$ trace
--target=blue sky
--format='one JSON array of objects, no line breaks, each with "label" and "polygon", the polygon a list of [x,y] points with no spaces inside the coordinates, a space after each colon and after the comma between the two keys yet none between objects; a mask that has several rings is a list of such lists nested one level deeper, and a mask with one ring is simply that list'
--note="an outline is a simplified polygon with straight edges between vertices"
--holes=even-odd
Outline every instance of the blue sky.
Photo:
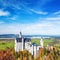
[{"label": "blue sky", "polygon": [[36,34],[51,35],[60,35],[60,0],[0,0],[0,34],[12,34],[10,33],[15,34],[19,33],[19,31],[22,31],[23,34]]}]

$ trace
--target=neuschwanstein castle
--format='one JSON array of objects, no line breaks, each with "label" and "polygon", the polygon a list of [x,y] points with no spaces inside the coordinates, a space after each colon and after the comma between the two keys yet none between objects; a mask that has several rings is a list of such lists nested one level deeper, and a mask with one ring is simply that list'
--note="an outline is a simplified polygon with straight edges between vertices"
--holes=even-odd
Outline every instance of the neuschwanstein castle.
[{"label": "neuschwanstein castle", "polygon": [[[43,39],[42,38],[40,39],[40,45],[39,46],[36,46],[36,44],[34,43],[33,44],[31,43],[31,39],[30,38],[24,38],[24,36],[22,35],[22,33],[20,32],[19,37],[15,39],[15,50],[17,52],[20,51],[20,50],[23,51],[25,49],[32,53],[33,56],[33,51],[34,51],[34,54],[36,56],[36,54],[39,49],[39,48],[43,48]],[[36,48],[36,47],[38,47]]]}]

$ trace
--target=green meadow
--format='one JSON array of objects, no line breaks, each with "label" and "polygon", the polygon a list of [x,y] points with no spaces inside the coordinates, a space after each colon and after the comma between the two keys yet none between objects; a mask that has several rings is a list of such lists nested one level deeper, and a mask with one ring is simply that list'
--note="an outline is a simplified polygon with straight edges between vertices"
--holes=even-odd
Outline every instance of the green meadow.
[{"label": "green meadow", "polygon": [[[54,42],[54,39],[52,38],[50,39],[43,39],[44,41],[44,46],[46,46]],[[35,44],[40,45],[40,39],[36,38],[38,39],[32,39],[31,42],[33,43],[37,43]]]},{"label": "green meadow", "polygon": [[[52,38],[47,38],[42,40],[44,40],[44,47],[49,46],[56,46],[59,50],[60,52],[60,40]],[[31,42],[33,43],[37,43],[35,44],[40,45],[40,39],[32,39]]]},{"label": "green meadow", "polygon": [[[46,38],[48,39],[43,39],[44,41],[44,47],[48,46],[46,45],[51,45],[56,46],[60,48],[60,40],[56,40],[53,38]],[[12,48],[14,48],[14,43],[15,45],[14,40],[10,41],[4,40],[6,41],[0,41],[0,50],[3,49],[3,50],[7,48],[7,47]],[[33,39],[32,38],[31,43],[37,43],[35,44],[40,45],[40,39]]]},{"label": "green meadow", "polygon": [[7,41],[9,42],[5,41],[0,41],[0,50],[4,50],[8,47],[9,48],[13,48],[14,46],[14,41]]}]

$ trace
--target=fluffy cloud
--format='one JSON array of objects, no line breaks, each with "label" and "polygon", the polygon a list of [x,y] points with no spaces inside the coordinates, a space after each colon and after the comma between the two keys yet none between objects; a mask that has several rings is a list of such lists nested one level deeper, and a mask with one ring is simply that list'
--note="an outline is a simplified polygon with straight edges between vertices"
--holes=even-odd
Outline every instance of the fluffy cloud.
[{"label": "fluffy cloud", "polygon": [[49,18],[45,18],[45,20],[57,21],[57,20],[60,21],[60,17],[51,17]]},{"label": "fluffy cloud", "polygon": [[10,13],[7,11],[0,10],[0,16],[8,16]]},{"label": "fluffy cloud", "polygon": [[53,24],[49,22],[46,23],[46,21],[41,23],[40,22],[31,24],[20,24],[15,23],[13,24],[14,23],[10,24],[6,25],[8,24],[2,25],[0,25],[0,34],[5,33],[5,34],[8,33],[6,34],[11,33],[18,34],[21,30],[23,34],[31,34],[29,35],[34,34],[38,34],[51,35],[51,34],[54,35],[59,35],[60,31],[60,27],[59,29],[60,25],[60,24],[55,25],[57,24]]}]

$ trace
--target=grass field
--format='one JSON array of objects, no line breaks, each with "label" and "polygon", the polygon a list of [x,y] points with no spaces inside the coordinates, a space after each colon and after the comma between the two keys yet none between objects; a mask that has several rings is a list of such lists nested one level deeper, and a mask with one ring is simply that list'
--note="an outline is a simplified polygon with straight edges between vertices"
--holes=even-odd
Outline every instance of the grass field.
[{"label": "grass field", "polygon": [[[50,45],[55,46],[59,49],[60,52],[60,40],[57,39],[56,41],[54,38],[46,38],[48,39],[43,39],[44,41],[44,47],[46,47],[48,45],[52,46]],[[38,45],[40,45],[40,39],[32,39],[31,43],[32,42],[33,44],[33,42],[37,44]]]},{"label": "grass field", "polygon": [[[13,40],[11,41],[0,41],[0,50],[3,49],[3,50],[7,48],[7,47],[12,48],[14,47],[14,41]],[[43,39],[44,41],[44,46],[50,45],[54,45],[60,48],[60,39],[57,44],[57,42],[54,42],[56,41],[52,38],[48,39]],[[40,45],[40,39],[32,39],[31,41],[33,44],[33,42],[37,44],[38,45]]]},{"label": "grass field", "polygon": [[12,48],[14,47],[14,41],[7,41],[9,42],[5,41],[0,41],[0,50],[3,50],[7,48],[7,47]]},{"label": "grass field", "polygon": [[[52,38],[50,39],[43,39],[44,41],[44,46],[50,45],[49,44],[54,42],[54,39]],[[32,39],[31,43],[32,42],[33,43],[34,42],[38,45],[40,45],[40,39]]]}]

